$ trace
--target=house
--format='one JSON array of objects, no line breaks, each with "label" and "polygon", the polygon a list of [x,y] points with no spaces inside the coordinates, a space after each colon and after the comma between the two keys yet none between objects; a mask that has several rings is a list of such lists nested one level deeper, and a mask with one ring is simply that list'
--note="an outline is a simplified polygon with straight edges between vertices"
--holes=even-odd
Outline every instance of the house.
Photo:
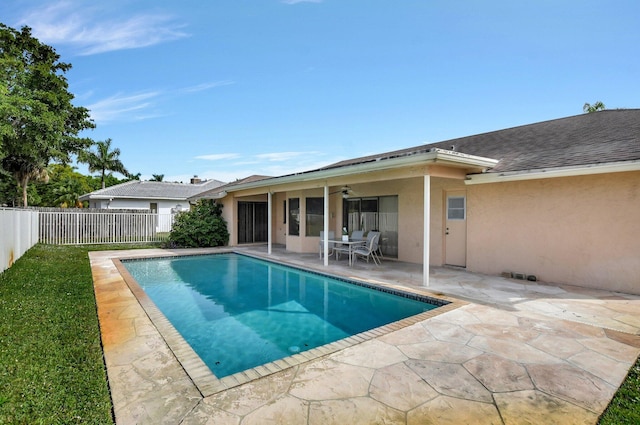
[{"label": "house", "polygon": [[429,285],[429,266],[456,266],[475,272],[640,294],[640,109],[603,111],[558,119],[343,161],[323,168],[285,176],[239,181],[202,193],[196,197],[215,199],[224,205],[223,214],[229,226],[231,245],[265,241],[270,252],[273,244],[281,244],[292,252],[317,252],[321,230],[380,230],[384,258],[422,264],[424,285]]},{"label": "house", "polygon": [[134,180],[95,191],[81,196],[80,201],[89,201],[89,208],[108,209],[148,210],[160,214],[169,214],[189,209],[189,203],[187,199],[195,195],[224,185],[224,183],[216,180],[202,181],[196,177],[192,178],[190,184],[166,182]]}]

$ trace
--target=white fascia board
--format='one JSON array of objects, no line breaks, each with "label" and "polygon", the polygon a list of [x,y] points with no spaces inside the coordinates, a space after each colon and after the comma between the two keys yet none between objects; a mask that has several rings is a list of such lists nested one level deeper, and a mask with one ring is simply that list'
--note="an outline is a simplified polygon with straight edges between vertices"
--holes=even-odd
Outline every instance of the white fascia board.
[{"label": "white fascia board", "polygon": [[214,194],[206,195],[200,196],[202,195],[195,195],[188,198],[186,199],[189,201],[195,201],[201,199],[211,199],[215,200],[217,199],[221,199],[227,196],[227,191],[222,191]]},{"label": "white fascia board", "polygon": [[591,175],[609,173],[635,171],[640,171],[640,160],[622,162],[569,167],[563,167],[513,172],[476,174],[468,175],[465,184],[469,185],[528,180]]},{"label": "white fascia board", "polygon": [[233,192],[248,189],[273,186],[290,183],[295,183],[326,179],[364,173],[432,163],[462,167],[471,167],[485,169],[493,167],[500,161],[498,160],[434,148],[428,152],[417,154],[410,154],[393,158],[386,158],[382,157],[368,162],[328,169],[317,170],[267,179],[241,184],[228,188],[226,192]]}]

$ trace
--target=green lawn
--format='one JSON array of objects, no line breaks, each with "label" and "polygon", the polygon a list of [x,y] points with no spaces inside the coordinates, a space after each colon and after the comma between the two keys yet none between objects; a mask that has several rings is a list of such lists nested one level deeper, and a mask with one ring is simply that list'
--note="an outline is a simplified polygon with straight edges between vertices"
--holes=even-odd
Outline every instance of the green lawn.
[{"label": "green lawn", "polygon": [[[114,249],[114,246],[101,246],[81,247],[38,245],[30,250],[9,269],[0,275],[0,424],[113,424],[111,403],[104,366],[88,252],[92,250]],[[130,244],[118,247],[130,249]]]},{"label": "green lawn", "polygon": [[640,356],[636,361],[635,365],[630,370],[626,379],[618,390],[607,409],[601,417],[598,423],[600,425],[636,425],[640,424]]},{"label": "green lawn", "polygon": [[[138,248],[130,245],[112,246],[86,246],[82,247],[38,245],[28,251],[13,267],[0,275],[0,424],[113,424],[112,409],[103,360],[88,252],[94,250]],[[640,362],[639,358],[600,421],[601,425],[640,424]]]}]

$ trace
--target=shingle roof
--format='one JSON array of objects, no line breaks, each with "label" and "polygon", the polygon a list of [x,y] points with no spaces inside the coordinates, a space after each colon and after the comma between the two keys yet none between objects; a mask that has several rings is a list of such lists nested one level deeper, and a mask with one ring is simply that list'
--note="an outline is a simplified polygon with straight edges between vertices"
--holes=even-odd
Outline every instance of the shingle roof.
[{"label": "shingle roof", "polygon": [[224,183],[216,180],[208,180],[201,183],[191,184],[149,181],[142,181],[135,180],[102,189],[83,195],[80,200],[112,198],[145,199],[178,199],[183,200],[202,192],[224,185]]},{"label": "shingle roof", "polygon": [[568,117],[434,143],[401,150],[347,160],[327,166],[326,169],[358,164],[384,158],[389,158],[427,152],[433,148],[452,150],[467,154],[501,160],[490,172],[522,171],[561,167],[588,165],[640,160],[640,109],[621,109],[619,110],[608,110]]}]

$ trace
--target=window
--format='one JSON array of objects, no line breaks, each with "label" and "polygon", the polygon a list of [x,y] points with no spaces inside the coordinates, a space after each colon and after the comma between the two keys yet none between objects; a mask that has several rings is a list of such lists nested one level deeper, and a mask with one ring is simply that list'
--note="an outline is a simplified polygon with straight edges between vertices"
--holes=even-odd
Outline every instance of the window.
[{"label": "window", "polygon": [[447,208],[447,220],[465,220],[466,216],[465,211],[465,197],[448,197]]},{"label": "window", "polygon": [[299,198],[289,198],[289,213],[288,211],[289,218],[289,236],[299,236],[300,218],[300,205]]},{"label": "window", "polygon": [[150,203],[150,207],[151,213],[155,213],[154,214],[158,212],[158,204],[156,203]]},{"label": "window", "polygon": [[323,231],[324,221],[324,198],[306,198],[306,222],[305,236],[319,236],[322,229]]},{"label": "window", "polygon": [[366,233],[372,230],[377,230],[381,232],[380,244],[382,252],[385,256],[394,257],[398,256],[398,196],[379,196],[381,197],[357,198],[350,198],[343,202],[343,223],[345,223],[350,234],[355,230],[362,230]]}]

